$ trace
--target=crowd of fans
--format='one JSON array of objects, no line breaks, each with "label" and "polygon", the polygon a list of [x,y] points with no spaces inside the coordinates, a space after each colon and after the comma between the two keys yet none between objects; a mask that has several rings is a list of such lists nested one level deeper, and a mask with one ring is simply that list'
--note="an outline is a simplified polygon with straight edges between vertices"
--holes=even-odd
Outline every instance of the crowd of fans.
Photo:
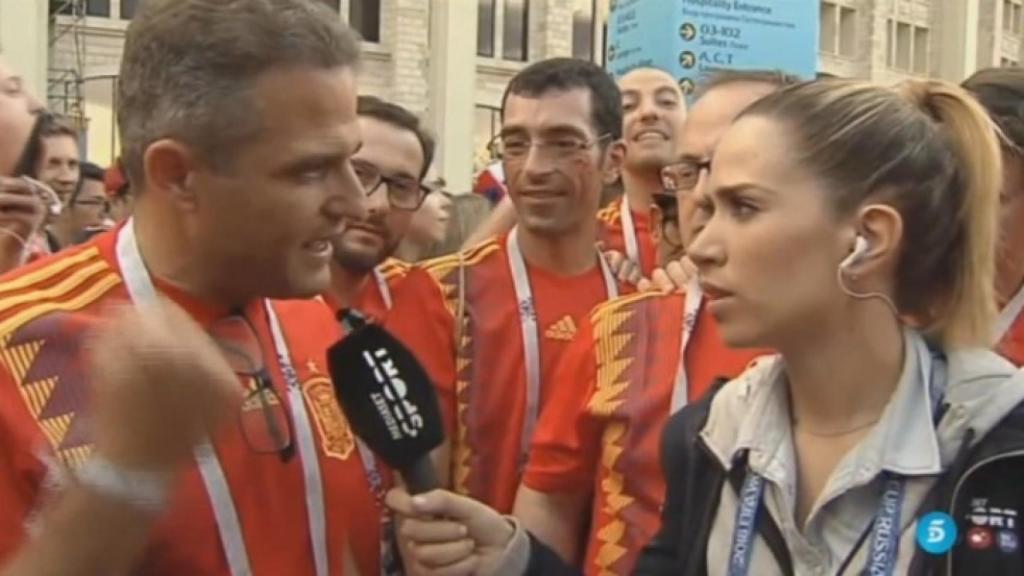
[{"label": "crowd of fans", "polygon": [[[1024,69],[985,69],[962,81],[914,80],[893,87],[837,78],[804,81],[772,70],[717,71],[707,76],[691,106],[669,73],[641,67],[616,80],[593,63],[561,57],[532,63],[513,77],[502,101],[500,131],[491,146],[501,164],[501,194],[450,194],[432,170],[436,142],[413,112],[359,91],[359,40],[327,8],[311,0],[147,0],[128,28],[117,98],[122,155],[108,170],[82,160],[78,131],[55,118],[23,87],[14,62],[0,60],[0,300],[0,575],[520,575],[1021,574],[1024,469],[1024,104]],[[410,350],[437,392],[446,440],[430,457],[441,489],[414,495],[356,434],[335,394],[347,375],[328,372],[328,349],[367,322],[385,328]]]}]

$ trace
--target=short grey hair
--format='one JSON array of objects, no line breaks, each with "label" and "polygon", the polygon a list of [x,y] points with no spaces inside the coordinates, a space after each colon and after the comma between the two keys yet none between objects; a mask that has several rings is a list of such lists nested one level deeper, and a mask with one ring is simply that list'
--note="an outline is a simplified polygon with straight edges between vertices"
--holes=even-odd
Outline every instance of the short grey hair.
[{"label": "short grey hair", "polygon": [[307,66],[326,69],[356,67],[359,56],[358,38],[325,3],[315,0],[145,0],[128,29],[118,88],[118,118],[126,174],[137,190],[143,181],[143,155],[150,144],[164,138],[174,138],[196,148],[213,167],[223,165],[237,145],[260,130],[259,115],[248,93],[259,76],[270,69],[291,66]]}]

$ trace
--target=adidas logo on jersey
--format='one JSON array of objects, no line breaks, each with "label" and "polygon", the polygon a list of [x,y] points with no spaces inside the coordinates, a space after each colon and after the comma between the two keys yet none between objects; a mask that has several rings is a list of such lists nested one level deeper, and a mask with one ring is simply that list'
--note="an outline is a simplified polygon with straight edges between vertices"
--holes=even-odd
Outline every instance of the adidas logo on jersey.
[{"label": "adidas logo on jersey", "polygon": [[551,326],[546,330],[545,337],[555,340],[571,341],[575,337],[577,330],[576,325],[572,317],[567,315]]}]

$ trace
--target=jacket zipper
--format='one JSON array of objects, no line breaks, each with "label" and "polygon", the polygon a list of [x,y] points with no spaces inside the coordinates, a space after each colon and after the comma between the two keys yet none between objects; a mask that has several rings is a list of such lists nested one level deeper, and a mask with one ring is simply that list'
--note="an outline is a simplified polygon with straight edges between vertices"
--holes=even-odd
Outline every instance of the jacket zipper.
[{"label": "jacket zipper", "polygon": [[[952,518],[955,512],[960,490],[971,475],[983,467],[1001,460],[1019,457],[1024,457],[1024,449],[1020,449],[989,457],[976,463],[963,474],[958,481],[954,489],[950,503],[949,513]],[[947,575],[952,576],[952,570],[953,548],[947,554]],[[957,521],[954,516],[954,523]]]}]

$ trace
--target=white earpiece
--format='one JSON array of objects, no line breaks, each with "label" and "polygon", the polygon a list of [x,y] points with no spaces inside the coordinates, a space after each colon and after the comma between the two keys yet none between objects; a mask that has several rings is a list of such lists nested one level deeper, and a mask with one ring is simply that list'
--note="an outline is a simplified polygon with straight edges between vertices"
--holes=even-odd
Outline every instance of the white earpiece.
[{"label": "white earpiece", "polygon": [[[849,255],[841,262],[837,270],[837,281],[841,290],[851,297],[861,300],[865,300],[875,298],[882,300],[892,312],[895,317],[900,318],[899,311],[891,299],[886,295],[880,292],[856,292],[847,286],[845,277],[848,269],[861,261],[867,254],[870,248],[870,244],[864,236],[857,235],[853,249]],[[851,275],[852,279],[856,280],[855,276]]]},{"label": "white earpiece", "polygon": [[856,264],[865,256],[870,248],[870,246],[866,238],[860,235],[857,235],[852,252],[844,259],[840,265],[840,269],[843,270]]}]

